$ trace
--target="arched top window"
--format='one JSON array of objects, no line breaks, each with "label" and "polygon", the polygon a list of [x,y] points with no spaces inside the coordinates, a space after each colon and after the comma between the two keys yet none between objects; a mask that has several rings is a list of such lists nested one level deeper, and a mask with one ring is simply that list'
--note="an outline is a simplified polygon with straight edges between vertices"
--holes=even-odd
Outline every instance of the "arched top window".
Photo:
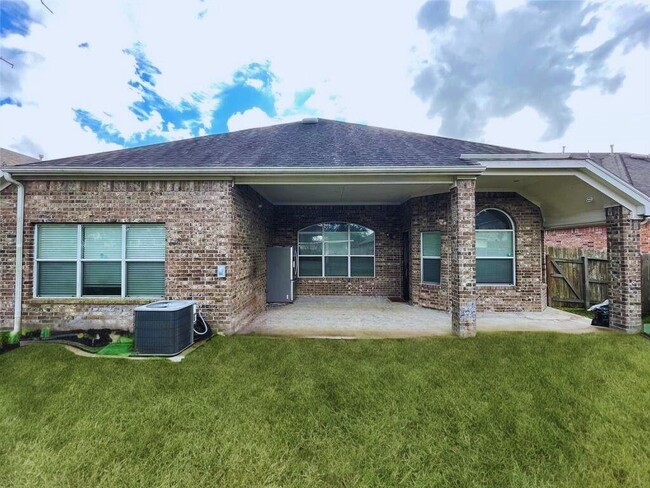
[{"label": "arched top window", "polygon": [[342,222],[328,222],[307,227],[298,232],[298,277],[374,277],[375,235],[374,231],[358,224]]},{"label": "arched top window", "polygon": [[483,210],[476,215],[476,278],[477,284],[494,285],[515,285],[515,231],[513,222],[510,216],[501,210],[491,208]]},{"label": "arched top window", "polygon": [[497,209],[485,209],[477,214],[476,219],[476,230],[509,230],[514,228],[511,218],[504,212]]}]

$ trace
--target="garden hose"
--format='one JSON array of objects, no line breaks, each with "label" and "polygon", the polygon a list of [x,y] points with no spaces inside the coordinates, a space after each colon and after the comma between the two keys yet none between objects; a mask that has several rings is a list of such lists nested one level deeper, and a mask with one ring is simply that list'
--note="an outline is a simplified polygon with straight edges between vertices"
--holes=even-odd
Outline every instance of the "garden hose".
[{"label": "garden hose", "polygon": [[[195,333],[199,336],[207,335],[209,331],[209,327],[203,318],[200,312],[200,311],[197,310],[197,318],[195,322],[193,327],[194,333]],[[199,329],[197,331],[197,325]]]}]

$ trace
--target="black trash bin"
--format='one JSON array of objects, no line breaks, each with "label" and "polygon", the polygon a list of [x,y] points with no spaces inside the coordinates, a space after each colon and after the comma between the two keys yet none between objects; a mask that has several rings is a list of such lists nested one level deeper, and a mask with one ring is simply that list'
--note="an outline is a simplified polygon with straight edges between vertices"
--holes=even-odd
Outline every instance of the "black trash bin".
[{"label": "black trash bin", "polygon": [[590,325],[604,327],[609,327],[609,306],[608,302],[601,303],[589,309],[594,312],[594,316]]}]

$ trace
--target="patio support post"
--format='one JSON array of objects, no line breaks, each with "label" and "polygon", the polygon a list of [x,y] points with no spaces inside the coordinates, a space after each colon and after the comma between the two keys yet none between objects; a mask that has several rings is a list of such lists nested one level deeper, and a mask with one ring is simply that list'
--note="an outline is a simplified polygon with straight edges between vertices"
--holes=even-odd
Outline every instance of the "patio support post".
[{"label": "patio support post", "polygon": [[475,179],[457,179],[450,191],[450,233],[451,243],[450,292],[452,316],[452,327],[453,333],[461,337],[474,337],[476,333],[476,276],[475,237]]},{"label": "patio support post", "polygon": [[606,207],[607,240],[609,283],[608,293],[610,302],[610,326],[627,332],[639,332],[641,328],[642,317],[641,302],[641,273],[640,230],[639,221],[632,218],[630,210],[621,206]]}]

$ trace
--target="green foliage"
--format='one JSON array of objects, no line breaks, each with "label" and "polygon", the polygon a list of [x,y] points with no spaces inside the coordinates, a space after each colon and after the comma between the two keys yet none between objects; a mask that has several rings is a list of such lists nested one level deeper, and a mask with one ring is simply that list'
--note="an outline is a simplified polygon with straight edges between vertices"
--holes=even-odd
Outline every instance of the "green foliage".
[{"label": "green foliage", "polygon": [[20,343],[20,335],[9,331],[0,332],[0,350],[1,350],[8,345],[12,345]]},{"label": "green foliage", "polygon": [[23,328],[20,333],[21,337],[26,338],[35,338],[40,336],[40,330],[36,329],[34,330]]},{"label": "green foliage", "polygon": [[639,335],[600,333],[579,335],[521,334],[482,334],[468,341],[450,337],[418,340],[313,340],[234,336],[213,339],[177,365],[166,360],[138,361],[79,357],[58,346],[31,346],[0,356],[0,466],[0,486],[235,486],[332,487],[337,486],[574,487],[650,486],[650,360],[650,342]]}]

